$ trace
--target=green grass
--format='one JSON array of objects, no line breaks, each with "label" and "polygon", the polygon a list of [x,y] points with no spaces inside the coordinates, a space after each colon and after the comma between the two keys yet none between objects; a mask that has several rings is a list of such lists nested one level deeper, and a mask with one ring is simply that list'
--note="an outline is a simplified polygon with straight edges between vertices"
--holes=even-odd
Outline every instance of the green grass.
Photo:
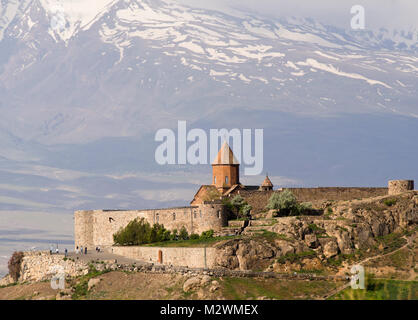
[{"label": "green grass", "polygon": [[319,227],[314,223],[310,224],[309,223],[308,227],[311,231],[312,232],[316,234],[317,235],[325,234],[326,232],[323,228]]},{"label": "green grass", "polygon": [[418,300],[418,281],[382,280],[384,279],[375,279],[368,282],[366,289],[358,289],[356,290],[349,288],[330,298],[334,300]]},{"label": "green grass", "polygon": [[184,240],[170,241],[158,242],[144,245],[144,246],[155,247],[189,247],[210,246],[220,241],[236,239],[240,238],[240,236],[225,236],[223,237],[216,237],[205,239]]},{"label": "green grass", "polygon": [[80,277],[78,282],[74,287],[74,292],[72,295],[72,299],[75,300],[81,299],[87,296],[88,294],[88,284],[89,280],[93,278],[101,275],[105,273],[109,272],[109,270],[102,271],[98,271],[93,265],[89,265],[89,272],[88,274],[81,277]]},{"label": "green grass", "polygon": [[384,253],[387,253],[395,250],[401,247],[406,244],[406,240],[402,238],[403,234],[404,233],[392,233],[385,236],[377,238],[377,241],[384,246]]},{"label": "green grass", "polygon": [[396,204],[397,203],[397,199],[386,199],[382,202],[387,206],[390,207]]},{"label": "green grass", "polygon": [[277,262],[283,264],[287,261],[288,261],[291,263],[299,262],[306,258],[312,258],[316,257],[316,253],[312,250],[311,251],[307,251],[299,253],[290,253],[280,257],[277,260]]},{"label": "green grass", "polygon": [[6,288],[18,285],[18,282],[14,282],[6,285],[2,285],[1,284],[0,289],[5,288]]},{"label": "green grass", "polygon": [[280,279],[268,279],[246,278],[232,278],[226,277],[220,282],[223,289],[223,295],[226,299],[239,300],[256,299],[260,297],[265,297],[269,299],[277,299],[281,300],[288,299],[312,299],[316,297],[324,295],[337,286],[334,282],[320,281],[312,281],[290,280],[288,281]]}]

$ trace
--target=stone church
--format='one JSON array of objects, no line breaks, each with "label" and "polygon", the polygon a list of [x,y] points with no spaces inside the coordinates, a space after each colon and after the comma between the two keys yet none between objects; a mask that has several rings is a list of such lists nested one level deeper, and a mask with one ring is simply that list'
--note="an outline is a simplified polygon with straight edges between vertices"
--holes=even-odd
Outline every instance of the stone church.
[{"label": "stone church", "polygon": [[218,199],[234,196],[243,192],[245,194],[252,191],[262,191],[264,192],[273,190],[273,185],[268,176],[264,180],[260,186],[245,186],[240,183],[239,174],[239,164],[227,142],[224,142],[215,159],[212,164],[212,185],[202,185],[198,190],[190,204],[193,205],[197,205],[209,200]]}]

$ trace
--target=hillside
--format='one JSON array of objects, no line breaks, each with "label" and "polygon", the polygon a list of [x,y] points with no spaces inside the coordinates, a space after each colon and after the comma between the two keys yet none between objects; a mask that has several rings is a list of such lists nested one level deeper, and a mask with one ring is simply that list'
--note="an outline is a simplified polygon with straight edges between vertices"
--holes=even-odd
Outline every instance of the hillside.
[{"label": "hillside", "polygon": [[[26,252],[19,266],[21,273],[17,284],[4,278],[0,290],[0,299],[246,299],[417,299],[417,217],[417,191],[412,191],[401,194],[347,201],[328,202],[322,215],[289,217],[261,218],[255,219],[236,236],[222,237],[205,240],[186,240],[154,244],[161,247],[198,248],[204,246],[217,250],[214,268],[204,269],[165,265],[136,260],[108,253],[79,256],[71,253],[68,258],[43,252]],[[349,289],[350,270],[353,265],[364,266],[367,291]],[[51,290],[49,281],[51,274],[47,269],[59,265],[66,270],[66,290]],[[228,229],[236,229],[239,221],[233,221]]]}]

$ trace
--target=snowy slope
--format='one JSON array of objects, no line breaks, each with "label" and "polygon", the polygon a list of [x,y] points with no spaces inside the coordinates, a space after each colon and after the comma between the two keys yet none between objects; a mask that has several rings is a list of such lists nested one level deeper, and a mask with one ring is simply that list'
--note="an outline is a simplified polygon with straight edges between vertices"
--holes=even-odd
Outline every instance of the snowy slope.
[{"label": "snowy slope", "polygon": [[410,31],[349,32],[308,19],[273,20],[244,13],[232,15],[184,6],[173,0],[119,0],[72,1],[54,0],[35,0],[24,2],[7,1],[0,14],[5,37],[0,42],[0,91],[5,108],[0,125],[17,136],[51,144],[58,142],[85,142],[108,136],[137,136],[152,132],[155,125],[173,126],[173,118],[194,121],[230,109],[275,111],[314,116],[327,116],[344,113],[385,113],[416,117],[418,66],[416,32]]}]

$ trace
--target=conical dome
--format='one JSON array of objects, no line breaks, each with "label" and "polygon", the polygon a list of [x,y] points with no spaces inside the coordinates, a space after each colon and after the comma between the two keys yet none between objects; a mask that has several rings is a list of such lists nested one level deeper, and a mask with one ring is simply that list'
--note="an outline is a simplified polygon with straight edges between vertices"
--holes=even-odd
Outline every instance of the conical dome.
[{"label": "conical dome", "polygon": [[231,149],[226,141],[225,141],[221,147],[212,165],[239,165],[238,161],[235,157]]},{"label": "conical dome", "polygon": [[273,185],[271,181],[267,175],[263,182],[261,186],[264,187],[273,187]]}]

